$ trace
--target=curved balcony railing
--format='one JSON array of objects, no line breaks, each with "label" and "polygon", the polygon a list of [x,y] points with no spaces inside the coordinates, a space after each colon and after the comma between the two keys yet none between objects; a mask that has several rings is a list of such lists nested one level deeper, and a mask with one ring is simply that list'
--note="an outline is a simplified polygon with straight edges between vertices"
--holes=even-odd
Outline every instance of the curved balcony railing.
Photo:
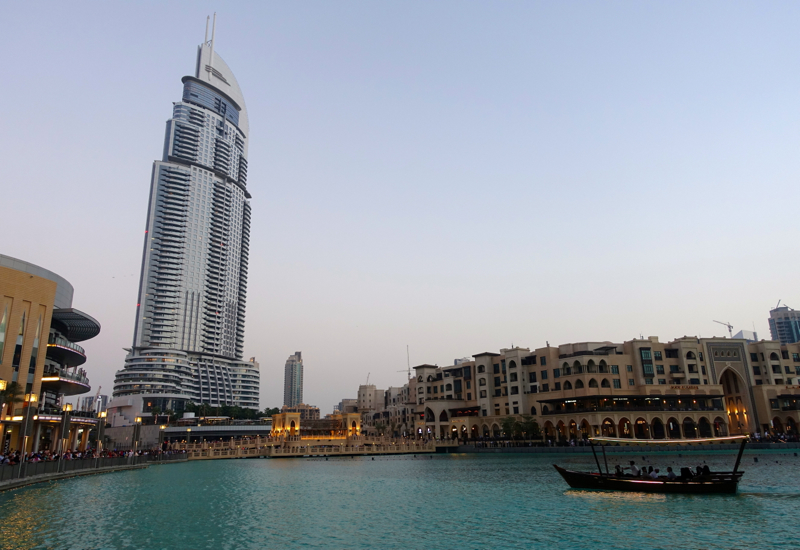
[{"label": "curved balcony railing", "polygon": [[71,380],[82,384],[89,385],[89,379],[80,369],[76,372],[70,372],[70,370],[46,365],[43,374],[43,378],[54,377]]}]

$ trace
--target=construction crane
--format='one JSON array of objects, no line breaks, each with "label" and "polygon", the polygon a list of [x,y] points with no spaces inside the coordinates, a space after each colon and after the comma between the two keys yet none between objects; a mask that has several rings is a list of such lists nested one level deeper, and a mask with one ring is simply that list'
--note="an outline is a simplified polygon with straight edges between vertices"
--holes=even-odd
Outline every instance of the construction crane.
[{"label": "construction crane", "polygon": [[732,329],[733,327],[730,323],[726,323],[714,320],[714,322],[722,325],[727,327],[729,331],[729,334],[731,338],[733,337],[732,333]]},{"label": "construction crane", "polygon": [[365,385],[369,385],[369,379],[371,372],[369,372],[367,377]]},{"label": "construction crane", "polygon": [[407,374],[409,381],[412,377],[411,374],[410,361],[409,348],[407,344],[407,369],[405,370],[395,371],[398,372],[407,372]]}]

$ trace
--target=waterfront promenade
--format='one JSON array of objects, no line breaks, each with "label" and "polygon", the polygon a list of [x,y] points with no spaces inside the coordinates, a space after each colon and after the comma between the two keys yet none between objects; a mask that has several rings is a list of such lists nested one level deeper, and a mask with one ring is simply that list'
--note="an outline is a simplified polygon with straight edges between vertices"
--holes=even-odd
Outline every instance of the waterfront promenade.
[{"label": "waterfront promenade", "polygon": [[286,458],[348,456],[369,456],[437,453],[446,450],[455,450],[458,445],[455,441],[422,440],[382,437],[358,436],[338,438],[310,438],[298,436],[264,437],[231,439],[226,441],[189,443],[187,442],[172,443],[172,450],[185,451],[188,460],[204,460],[234,458]]}]

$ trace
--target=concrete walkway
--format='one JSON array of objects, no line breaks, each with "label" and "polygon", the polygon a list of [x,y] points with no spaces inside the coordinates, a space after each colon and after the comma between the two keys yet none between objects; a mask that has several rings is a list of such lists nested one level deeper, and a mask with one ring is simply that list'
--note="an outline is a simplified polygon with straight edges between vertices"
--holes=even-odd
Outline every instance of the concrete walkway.
[{"label": "concrete walkway", "polygon": [[[484,448],[471,445],[461,445],[449,452],[466,453],[527,453],[550,454],[585,453],[591,453],[591,445],[573,447],[569,446],[547,447],[542,446],[526,447],[494,447]],[[636,445],[605,446],[606,453],[629,453],[656,452],[673,452],[678,453],[689,452],[736,451],[740,448],[738,444],[716,444],[712,445],[692,445],[658,446],[648,447]],[[794,442],[790,443],[750,443],[746,446],[745,451],[763,450],[793,452],[800,452],[800,443]],[[596,451],[601,452],[598,445]]]},{"label": "concrete walkway", "polygon": [[93,469],[85,469],[59,473],[38,475],[4,481],[0,483],[0,491],[15,489],[33,484],[75,477],[123,471],[145,469],[152,463],[145,464],[115,466]]}]

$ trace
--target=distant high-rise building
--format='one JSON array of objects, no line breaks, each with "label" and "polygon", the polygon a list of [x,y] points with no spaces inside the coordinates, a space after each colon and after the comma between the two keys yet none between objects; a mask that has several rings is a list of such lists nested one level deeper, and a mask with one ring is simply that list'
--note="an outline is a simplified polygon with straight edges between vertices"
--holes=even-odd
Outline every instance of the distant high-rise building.
[{"label": "distant high-rise building", "polygon": [[289,357],[285,364],[284,395],[284,406],[289,407],[295,407],[303,402],[303,365],[301,352],[299,351]]},{"label": "distant high-rise building", "polygon": [[173,103],[172,117],[167,121],[163,157],[153,165],[133,341],[123,369],[117,372],[114,389],[111,415],[121,413],[130,422],[138,412],[148,412],[152,407],[180,412],[187,402],[259,408],[259,374],[256,362],[242,360],[243,352],[251,209],[246,185],[249,126],[243,94],[232,71],[215,51],[214,27],[209,40],[207,25],[206,39],[198,49],[194,74],[182,77],[183,91],[181,100]]},{"label": "distant high-rise building", "polygon": [[779,341],[784,345],[800,341],[800,312],[786,306],[783,306],[770,310],[769,326],[772,340]]},{"label": "distant high-rise building", "polygon": [[758,337],[757,332],[753,331],[743,330],[738,331],[733,337],[735,339],[744,339],[750,342],[758,342]]},{"label": "distant high-rise building", "polygon": [[80,401],[80,405],[79,410],[89,412],[94,412],[98,413],[106,410],[109,399],[108,395],[99,395],[96,400],[94,396],[89,396],[83,397]]}]

